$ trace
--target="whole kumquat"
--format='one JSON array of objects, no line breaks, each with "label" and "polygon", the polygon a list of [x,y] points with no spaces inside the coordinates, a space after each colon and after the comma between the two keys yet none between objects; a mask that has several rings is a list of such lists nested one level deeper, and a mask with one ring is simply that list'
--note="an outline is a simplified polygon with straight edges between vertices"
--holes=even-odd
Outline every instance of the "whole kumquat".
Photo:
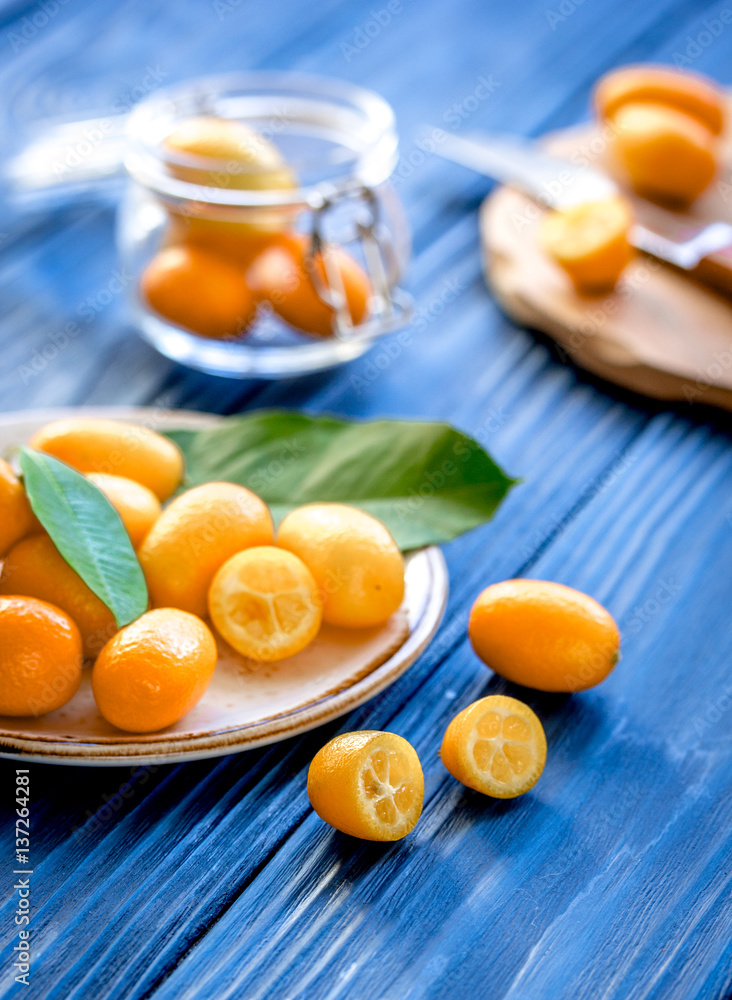
[{"label": "whole kumquat", "polygon": [[539,239],[544,251],[565,270],[580,293],[596,294],[610,291],[633,256],[634,251],[629,241],[629,234],[633,219],[630,206],[626,199],[617,197],[600,201],[588,202],[560,211],[549,211],[542,219],[539,230]]},{"label": "whole kumquat", "polygon": [[255,318],[256,305],[240,267],[216,253],[193,245],[169,246],[160,251],[146,267],[141,280],[141,293],[155,311],[175,324],[202,336],[213,339],[236,339],[246,332]]},{"label": "whole kumquat", "polygon": [[[197,116],[178,123],[163,142],[169,173],[186,182],[224,190],[289,191],[297,187],[297,178],[276,146],[262,135],[241,121],[211,116]],[[187,241],[207,248],[229,258],[239,260],[244,256],[251,258],[251,254],[246,248],[249,236],[256,240],[260,235],[280,232],[290,227],[298,211],[287,206],[248,208],[241,214],[241,221],[227,221],[212,217],[210,212],[200,217],[171,210],[171,222],[174,229],[173,241],[182,233]]]},{"label": "whole kumquat", "polygon": [[353,628],[373,627],[384,623],[399,607],[404,597],[405,581],[404,559],[390,532],[381,521],[356,507],[338,503],[311,503],[293,510],[283,519],[277,534],[277,546],[293,553],[303,561],[313,575],[322,595],[324,620],[332,624]]},{"label": "whole kumquat", "polygon": [[50,454],[83,473],[103,473],[126,477],[147,486],[161,500],[167,499],[179,485],[183,474],[183,457],[179,447],[169,439],[146,427],[132,423],[100,418],[66,418],[47,424],[32,436],[29,443],[31,447]]},{"label": "whole kumquat", "polygon": [[82,677],[82,648],[79,630],[71,618],[60,609],[46,602],[30,597],[13,595],[0,597],[0,715],[18,716],[43,715],[65,705],[77,691]]},{"label": "whole kumquat", "polygon": [[195,616],[177,609],[157,609],[148,612],[118,632],[103,649],[95,663],[92,676],[92,689],[99,711],[108,722],[122,730],[139,733],[154,732],[172,725],[190,711],[202,697],[212,677],[217,660],[216,642],[206,624]]},{"label": "whole kumquat", "polygon": [[25,595],[55,605],[68,615],[78,627],[86,656],[94,658],[117,629],[113,614],[63,558],[47,534],[36,534],[21,540],[8,553],[0,573],[0,595]]},{"label": "whole kumquat", "polygon": [[482,592],[473,605],[469,621],[469,636],[475,652],[494,671],[514,683],[549,692],[570,692],[589,688],[603,681],[619,660],[619,629],[608,611],[588,595],[558,583],[536,580],[515,579],[494,584]]},{"label": "whole kumquat", "polygon": [[339,247],[326,247],[308,260],[310,242],[308,238],[298,235],[286,243],[280,243],[270,247],[257,257],[247,271],[247,281],[255,296],[270,303],[276,314],[294,328],[317,336],[326,337],[333,335],[336,310],[321,297],[320,288],[327,294],[329,284],[334,289],[333,294],[342,295],[345,310],[354,326],[366,320],[372,289],[366,273],[354,259]]},{"label": "whole kumquat", "polygon": [[34,529],[42,530],[33,513],[22,484],[7,461],[0,459],[0,556],[4,555],[14,544]]},{"label": "whole kumquat", "polygon": [[249,547],[273,544],[273,523],[268,507],[260,498],[243,486],[224,482],[209,482],[182,493],[166,507],[147,535],[139,550],[138,555],[146,577],[153,606],[180,608],[204,618],[208,612],[208,591],[214,576],[221,566],[235,554]]},{"label": "whole kumquat", "polygon": [[164,148],[174,155],[168,158],[168,168],[174,176],[193,183],[224,188],[267,190],[280,189],[289,190],[296,186],[296,179],[277,147],[261,134],[241,121],[211,116],[197,116],[178,123],[163,141]]},{"label": "whole kumquat", "polygon": [[134,548],[138,548],[161,513],[161,504],[157,497],[151,490],[139,483],[127,478],[103,473],[89,473],[87,477],[100,489],[118,512]]}]

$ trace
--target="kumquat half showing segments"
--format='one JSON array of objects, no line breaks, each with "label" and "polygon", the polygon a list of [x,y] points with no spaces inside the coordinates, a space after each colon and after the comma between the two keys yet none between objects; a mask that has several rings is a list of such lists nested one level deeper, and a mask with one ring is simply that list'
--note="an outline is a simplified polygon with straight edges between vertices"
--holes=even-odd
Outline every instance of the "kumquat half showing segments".
[{"label": "kumquat half showing segments", "polygon": [[424,779],[419,759],[414,749],[405,739],[392,733],[377,731],[359,731],[336,736],[317,753],[310,765],[307,782],[308,796],[315,812],[327,823],[342,832],[359,838],[374,841],[396,841],[407,835],[415,826],[421,814],[424,794]]},{"label": "kumquat half showing segments", "polygon": [[542,773],[545,764],[547,748],[544,730],[537,716],[527,705],[511,697],[495,695],[478,700],[459,713],[450,723],[445,734],[440,753],[446,769],[461,783],[481,793],[498,798],[513,798],[525,793],[535,785]]},{"label": "kumquat half showing segments", "polygon": [[210,615],[216,629],[233,648],[252,659],[268,662],[277,661],[293,655],[305,648],[317,636],[322,620],[322,601],[314,578],[303,562],[290,552],[271,546],[257,546],[234,555],[219,569],[210,587],[208,601]]}]

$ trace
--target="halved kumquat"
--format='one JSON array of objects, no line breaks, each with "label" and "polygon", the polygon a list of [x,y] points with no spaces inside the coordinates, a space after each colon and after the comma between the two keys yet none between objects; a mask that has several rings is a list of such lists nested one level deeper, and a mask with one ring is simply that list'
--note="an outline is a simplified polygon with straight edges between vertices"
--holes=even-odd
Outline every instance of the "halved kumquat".
[{"label": "halved kumquat", "polygon": [[622,107],[632,103],[649,103],[676,108],[693,117],[717,136],[723,131],[727,112],[726,99],[723,90],[710,78],[665,66],[649,64],[625,65],[609,72],[600,78],[594,93],[594,102],[599,118],[613,118]]},{"label": "halved kumquat", "polygon": [[394,841],[403,838],[414,828],[421,814],[424,794],[424,782],[422,770],[416,751],[405,739],[392,733],[376,731],[359,731],[336,736],[317,753],[310,765],[307,782],[308,797],[315,811],[325,822],[344,833],[370,841]]},{"label": "halved kumquat", "polygon": [[633,102],[620,108],[614,118],[615,132],[611,146],[612,158],[627,176],[636,192],[646,198],[676,207],[686,206],[705,190],[711,182],[717,169],[718,153],[718,139],[695,118],[675,108],[649,103]]},{"label": "halved kumquat", "polygon": [[565,270],[580,293],[596,294],[610,291],[633,256],[633,249],[629,241],[629,235],[633,220],[631,207],[625,198],[615,197],[597,201],[584,203],[564,210],[548,212],[541,221],[539,232],[540,243],[545,252]]},{"label": "halved kumquat", "polygon": [[461,783],[481,793],[498,798],[512,798],[525,793],[536,784],[544,768],[547,747],[543,727],[534,712],[525,704],[514,698],[495,695],[478,700],[459,713],[451,722],[445,734],[440,753],[446,769]]},{"label": "halved kumquat", "polygon": [[219,569],[210,587],[208,601],[210,615],[216,629],[233,648],[250,658],[267,662],[277,661],[293,655],[307,646],[317,635],[322,619],[322,603],[316,582],[304,562],[290,552],[271,546],[257,546],[236,554]]}]

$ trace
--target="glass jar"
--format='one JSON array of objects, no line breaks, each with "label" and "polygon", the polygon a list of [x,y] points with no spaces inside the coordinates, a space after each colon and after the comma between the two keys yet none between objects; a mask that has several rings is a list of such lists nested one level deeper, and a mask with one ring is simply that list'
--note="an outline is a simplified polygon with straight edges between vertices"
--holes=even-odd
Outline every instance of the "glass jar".
[{"label": "glass jar", "polygon": [[[279,378],[323,370],[361,356],[377,338],[408,323],[411,300],[398,286],[410,255],[410,239],[404,211],[389,180],[398,158],[394,112],[380,96],[342,81],[292,73],[254,72],[206,79],[157,92],[134,110],[128,122],[128,149],[124,163],[130,180],[118,215],[117,245],[126,271],[133,275],[131,302],[135,322],[144,338],[168,358],[209,373],[234,377]],[[152,307],[140,285],[146,270],[162,249],[188,239],[180,233],[207,231],[208,250],[227,257],[231,237],[265,249],[283,234],[300,233],[307,279],[328,310],[330,330],[323,336],[296,329],[297,315],[283,322],[275,300],[260,302],[255,320],[244,332],[222,338],[202,336],[174,323]],[[181,124],[200,117],[232,120],[246,125],[279,151],[294,181],[287,187],[275,190],[249,187],[247,178],[232,181],[232,171],[245,172],[251,167],[172,152],[166,141]],[[347,252],[367,277],[368,307],[354,326],[342,279],[345,272],[331,265],[333,246]]]}]

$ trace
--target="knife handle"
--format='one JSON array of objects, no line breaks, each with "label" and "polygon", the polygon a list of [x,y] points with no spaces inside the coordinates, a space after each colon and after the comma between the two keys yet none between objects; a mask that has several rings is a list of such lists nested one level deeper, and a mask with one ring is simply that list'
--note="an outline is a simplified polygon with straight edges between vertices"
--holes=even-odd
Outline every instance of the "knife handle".
[{"label": "knife handle", "polygon": [[732,246],[704,257],[695,268],[684,273],[728,296],[732,296]]}]

